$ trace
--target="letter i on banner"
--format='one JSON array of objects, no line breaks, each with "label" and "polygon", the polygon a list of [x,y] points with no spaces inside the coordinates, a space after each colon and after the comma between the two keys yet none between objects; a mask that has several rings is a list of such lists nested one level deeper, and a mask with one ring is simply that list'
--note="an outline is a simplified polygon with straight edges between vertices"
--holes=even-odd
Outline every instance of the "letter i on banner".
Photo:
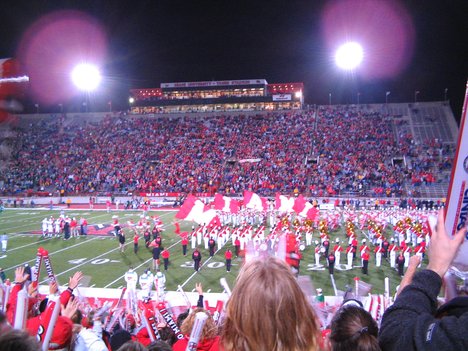
[{"label": "letter i on banner", "polygon": [[177,339],[182,339],[185,337],[184,336],[178,327],[169,311],[167,310],[165,302],[161,302],[157,304],[157,308],[164,319],[167,325],[173,330],[175,334]]},{"label": "letter i on banner", "polygon": [[[468,81],[467,85],[460,124],[457,148],[455,158],[453,165],[451,177],[445,210],[445,223],[447,232],[453,236],[459,230],[468,225],[468,122],[466,117],[468,106]],[[468,233],[466,239],[462,245],[453,263],[460,271],[468,272]]]}]

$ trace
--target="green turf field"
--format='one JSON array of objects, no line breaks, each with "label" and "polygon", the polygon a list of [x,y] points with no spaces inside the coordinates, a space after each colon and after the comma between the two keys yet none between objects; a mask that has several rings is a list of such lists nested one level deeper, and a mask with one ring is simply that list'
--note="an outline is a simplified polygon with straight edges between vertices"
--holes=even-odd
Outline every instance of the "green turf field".
[{"label": "green turf field", "polygon": [[[125,228],[127,236],[125,253],[119,253],[117,237],[91,235],[70,239],[66,242],[60,238],[43,238],[38,234],[30,234],[40,232],[42,219],[48,216],[59,217],[59,210],[9,209],[0,213],[0,234],[7,233],[9,237],[7,254],[0,254],[0,265],[4,270],[8,278],[13,280],[15,267],[27,263],[33,267],[38,247],[48,250],[54,271],[60,284],[66,284],[73,273],[79,270],[91,278],[85,285],[93,287],[116,288],[126,285],[123,276],[131,265],[139,274],[152,265],[151,252],[144,247],[144,240],[140,238],[140,251],[134,255],[132,236],[129,229]],[[166,290],[176,290],[179,284],[187,291],[192,291],[196,282],[202,282],[205,292],[220,292],[224,290],[219,283],[220,278],[226,277],[229,285],[234,287],[234,281],[241,264],[241,259],[233,259],[232,271],[228,274],[225,268],[224,249],[231,246],[231,241],[211,258],[202,243],[203,267],[197,274],[192,267],[190,244],[187,256],[183,256],[179,237],[174,232],[174,221],[175,211],[151,211],[149,215],[157,214],[164,223],[163,246],[171,251],[170,268],[166,273],[167,282]],[[395,270],[390,267],[388,262],[382,259],[382,266],[377,268],[372,254],[371,256],[368,276],[363,275],[359,266],[347,271],[335,268],[334,278],[337,290],[344,291],[346,285],[354,286],[354,277],[358,277],[363,281],[373,286],[372,293],[379,294],[384,293],[384,278],[389,276],[391,293],[399,283],[400,278]],[[315,269],[314,247],[308,247],[303,253],[304,258],[301,262],[300,275],[309,275],[315,287],[323,289],[325,295],[334,295],[335,291],[327,268]],[[68,217],[85,217],[90,225],[111,225],[113,215],[118,215],[122,225],[132,218],[136,223],[142,211],[121,211],[108,213],[104,211],[76,210],[66,210]],[[340,229],[330,233],[332,244],[337,236],[344,239],[344,231]],[[47,284],[47,277],[44,267],[41,271],[40,284]],[[181,222],[181,231],[190,231],[192,223]],[[346,262],[346,254],[341,254],[341,263]],[[357,229],[359,241],[364,235]],[[356,259],[355,264],[360,260]]]}]

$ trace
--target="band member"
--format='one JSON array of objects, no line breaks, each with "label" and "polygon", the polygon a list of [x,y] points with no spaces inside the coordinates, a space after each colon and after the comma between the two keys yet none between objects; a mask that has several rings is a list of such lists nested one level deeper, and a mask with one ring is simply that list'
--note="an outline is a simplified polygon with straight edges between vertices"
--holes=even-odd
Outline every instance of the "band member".
[{"label": "band member", "polygon": [[355,253],[355,249],[353,245],[351,243],[347,248],[346,252],[347,254],[347,268],[350,269],[351,269],[353,265],[353,261]]},{"label": "band member", "polygon": [[396,264],[398,268],[398,274],[401,276],[405,275],[404,274],[405,256],[404,258],[403,251],[400,251],[399,255],[396,259]]},{"label": "band member", "polygon": [[314,250],[315,254],[315,263],[317,266],[320,265],[321,246],[320,246],[318,241],[315,241],[315,245],[316,245]]},{"label": "band member", "polygon": [[340,264],[340,260],[341,252],[343,252],[343,248],[340,244],[340,240],[337,238],[335,241],[336,244],[334,245],[333,250],[335,257],[336,261],[335,264],[338,265]]},{"label": "band member", "polygon": [[369,252],[370,250],[370,249],[366,242],[366,239],[363,239],[362,242],[362,244],[359,249],[360,254],[361,258],[362,260],[363,258],[364,251],[365,252]]},{"label": "band member", "polygon": [[396,254],[398,250],[398,248],[395,244],[395,241],[392,237],[389,247],[389,251],[390,265],[393,269],[395,267],[396,261]]},{"label": "band member", "polygon": [[354,235],[351,240],[351,244],[353,247],[353,259],[356,258],[357,248],[358,244],[357,237]]},{"label": "band member", "polygon": [[214,239],[212,238],[214,237],[210,237],[209,242],[208,240],[209,253],[210,257],[213,257],[214,255],[216,243]]},{"label": "band member", "polygon": [[410,258],[410,256],[413,251],[412,247],[408,245],[406,245],[403,249],[403,255],[404,253],[405,261],[404,266],[407,267],[408,267]]},{"label": "band member", "polygon": [[376,266],[379,267],[381,266],[381,261],[383,253],[384,250],[382,246],[378,245],[380,246],[376,246],[374,250],[375,254],[376,262]]},{"label": "band member", "polygon": [[365,250],[362,255],[362,270],[363,274],[368,274],[368,267],[370,255],[368,251]]},{"label": "band member", "polygon": [[386,238],[384,238],[383,241],[382,245],[383,251],[383,257],[386,259],[388,256],[389,248],[390,244]]}]

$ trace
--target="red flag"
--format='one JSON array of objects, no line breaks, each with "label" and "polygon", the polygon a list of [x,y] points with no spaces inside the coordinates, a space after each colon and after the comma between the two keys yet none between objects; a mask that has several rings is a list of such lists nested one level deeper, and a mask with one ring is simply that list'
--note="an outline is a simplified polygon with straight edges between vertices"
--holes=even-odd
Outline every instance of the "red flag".
[{"label": "red flag", "polygon": [[298,215],[304,217],[308,219],[315,220],[318,215],[319,211],[317,208],[316,208],[301,195],[299,195],[296,199],[294,204],[293,209]]},{"label": "red flag", "polygon": [[244,191],[244,198],[243,202],[244,202],[246,208],[253,209],[259,211],[266,211],[268,208],[267,203],[267,199],[259,196],[258,194],[248,191]]},{"label": "red flag", "polygon": [[237,200],[233,199],[230,198],[217,193],[214,198],[214,209],[222,211],[232,213],[238,213],[239,211],[239,203]]},{"label": "red flag", "polygon": [[215,209],[210,209],[199,199],[192,195],[189,195],[180,209],[176,215],[176,218],[185,220],[189,221],[193,221],[199,224],[207,224],[212,222],[217,215]]},{"label": "red flag", "polygon": [[293,197],[289,197],[276,193],[275,200],[275,209],[281,212],[293,212],[293,208],[295,201]]}]

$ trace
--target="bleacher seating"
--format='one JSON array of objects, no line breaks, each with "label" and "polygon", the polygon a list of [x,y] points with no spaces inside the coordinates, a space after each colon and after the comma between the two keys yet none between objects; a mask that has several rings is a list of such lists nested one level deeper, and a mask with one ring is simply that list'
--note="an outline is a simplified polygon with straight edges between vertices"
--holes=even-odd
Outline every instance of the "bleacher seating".
[{"label": "bleacher seating", "polygon": [[111,193],[123,193],[135,191],[160,192],[222,192],[238,194],[248,189],[270,197],[277,192],[287,193],[298,192],[313,196],[403,196],[428,192],[442,194],[447,188],[447,173],[451,167],[456,137],[456,126],[449,107],[441,103],[412,104],[321,106],[304,111],[207,116],[201,117],[194,113],[191,117],[145,116],[124,116],[84,119],[69,116],[39,119],[32,123],[22,123],[22,128],[15,131],[16,137],[8,164],[0,173],[0,189],[5,195],[30,189],[55,189],[64,191],[68,194]]}]

